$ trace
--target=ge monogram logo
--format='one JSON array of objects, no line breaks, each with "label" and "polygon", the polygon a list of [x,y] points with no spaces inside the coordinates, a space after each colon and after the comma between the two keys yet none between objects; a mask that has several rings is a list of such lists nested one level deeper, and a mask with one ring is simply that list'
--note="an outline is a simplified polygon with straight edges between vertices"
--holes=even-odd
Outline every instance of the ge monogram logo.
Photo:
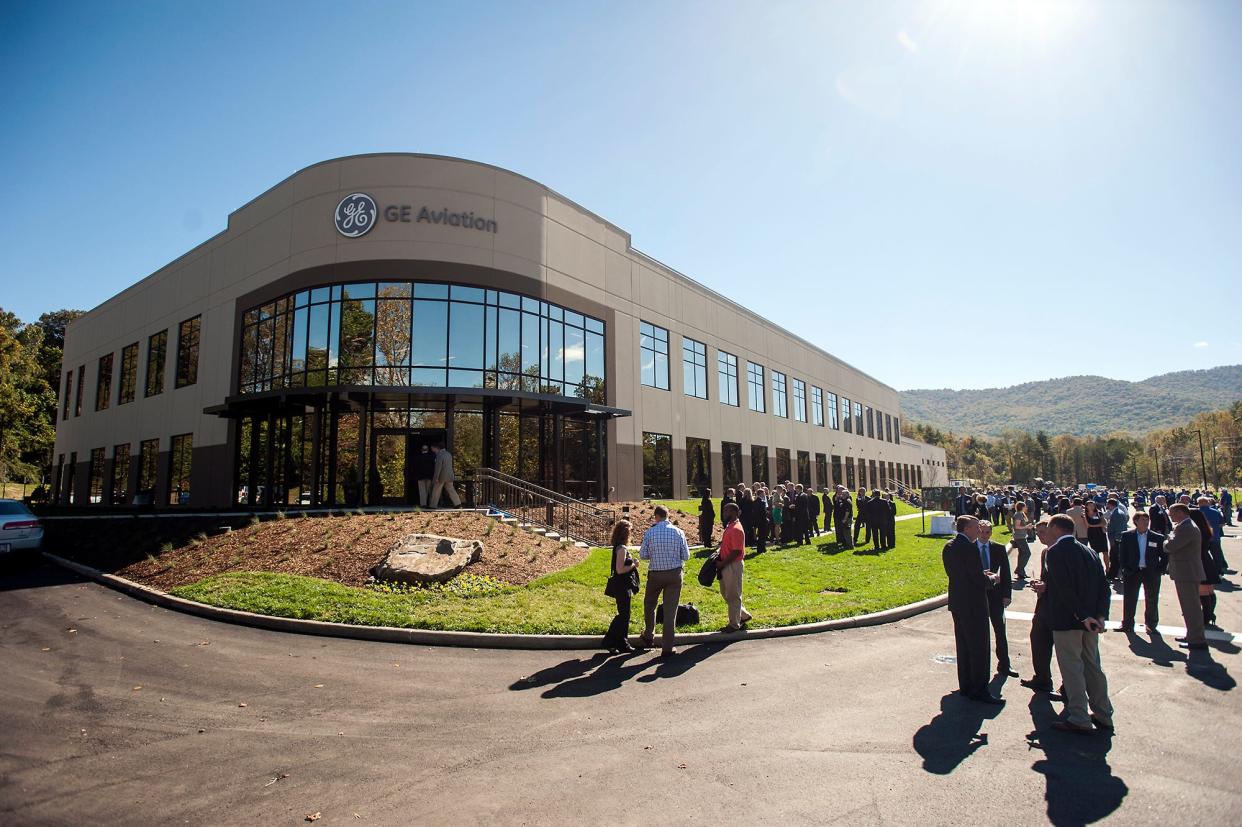
[{"label": "ge monogram logo", "polygon": [[345,237],[354,238],[364,235],[370,230],[376,221],[377,213],[377,207],[375,202],[369,195],[362,193],[353,193],[342,199],[335,210],[335,222],[338,232]]}]

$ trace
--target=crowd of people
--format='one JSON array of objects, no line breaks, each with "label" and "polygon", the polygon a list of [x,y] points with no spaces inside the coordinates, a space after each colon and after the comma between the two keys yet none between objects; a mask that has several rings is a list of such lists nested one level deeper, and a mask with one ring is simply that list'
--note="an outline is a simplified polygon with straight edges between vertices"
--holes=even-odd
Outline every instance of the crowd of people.
[{"label": "crowd of people", "polygon": [[[722,499],[722,524],[724,520],[724,505],[735,503],[739,510],[739,520],[748,546],[754,548],[755,553],[763,553],[769,544],[778,546],[809,544],[818,536],[835,531],[835,539],[840,547],[852,550],[859,542],[859,535],[877,551],[892,549],[895,544],[896,503],[891,492],[877,488],[868,493],[864,487],[858,489],[855,499],[844,486],[826,487],[818,494],[813,488],[787,481],[770,489],[766,483],[756,483],[752,488],[745,485],[728,488]],[[711,491],[705,491],[700,509],[700,540],[702,545],[710,545],[710,523],[704,524],[704,514],[712,514]]]},{"label": "crowd of people", "polygon": [[[1036,692],[1053,692],[1051,664],[1054,652],[1062,677],[1061,695],[1067,713],[1055,728],[1080,734],[1112,730],[1112,708],[1099,655],[1099,635],[1106,628],[1113,582],[1123,595],[1123,616],[1118,631],[1133,635],[1139,592],[1143,592],[1146,633],[1158,635],[1160,586],[1166,573],[1173,582],[1186,630],[1178,645],[1189,650],[1207,649],[1205,629],[1215,629],[1216,587],[1230,570],[1221,547],[1222,526],[1234,525],[1233,498],[1226,488],[1218,492],[1154,489],[1108,490],[1017,489],[981,491],[963,490],[953,501],[956,535],[943,549],[943,563],[949,579],[949,608],[954,621],[960,694],[983,703],[1004,703],[988,690],[989,636],[995,637],[996,676],[1017,676],[1010,666],[1003,611],[1010,603],[1014,581],[1029,586],[1037,596],[1030,637],[1033,675],[1020,683]],[[1008,549],[990,539],[996,521],[1009,522],[1017,563],[1011,577]],[[1026,580],[1032,541],[1038,539],[1043,546],[1035,579]]]}]

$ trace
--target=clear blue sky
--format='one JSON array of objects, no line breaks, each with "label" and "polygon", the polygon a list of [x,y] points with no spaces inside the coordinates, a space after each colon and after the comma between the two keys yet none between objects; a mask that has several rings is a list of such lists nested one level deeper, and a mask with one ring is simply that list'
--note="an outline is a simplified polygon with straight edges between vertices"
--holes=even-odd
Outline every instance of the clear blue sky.
[{"label": "clear blue sky", "polygon": [[4,73],[0,190],[9,215],[0,225],[0,305],[29,321],[50,308],[92,307],[222,229],[229,212],[305,165],[340,155],[377,151],[437,152],[489,162],[533,177],[631,232],[634,245],[896,387],[988,387],[1085,372],[1132,380],[1174,370],[1242,362],[1242,47],[1242,3],[1128,0],[1101,3],[1011,2],[477,2],[464,3],[4,3],[0,32],[0,68]]}]

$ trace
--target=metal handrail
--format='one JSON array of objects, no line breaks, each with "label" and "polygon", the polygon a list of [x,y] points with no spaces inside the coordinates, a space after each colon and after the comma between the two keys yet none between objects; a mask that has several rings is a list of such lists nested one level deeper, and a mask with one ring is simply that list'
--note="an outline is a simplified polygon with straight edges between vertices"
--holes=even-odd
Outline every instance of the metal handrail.
[{"label": "metal handrail", "polygon": [[474,482],[476,501],[490,508],[517,518],[523,523],[540,526],[575,540],[595,546],[607,546],[616,517],[615,511],[598,507],[564,494],[503,473],[491,468],[479,468],[474,471]]}]

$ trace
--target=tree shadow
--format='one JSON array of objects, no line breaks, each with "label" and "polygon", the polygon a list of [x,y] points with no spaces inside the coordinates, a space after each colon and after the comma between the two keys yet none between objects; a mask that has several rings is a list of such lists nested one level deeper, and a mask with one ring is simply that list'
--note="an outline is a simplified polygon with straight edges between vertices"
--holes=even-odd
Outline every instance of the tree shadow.
[{"label": "tree shadow", "polygon": [[1128,792],[1128,787],[1123,780],[1113,774],[1107,762],[1107,755],[1112,745],[1112,735],[1102,731],[1088,736],[1055,731],[1050,727],[1059,718],[1048,696],[1035,693],[1028,705],[1035,729],[1027,736],[1028,748],[1042,750],[1044,756],[1033,764],[1032,769],[1045,776],[1048,820],[1055,825],[1084,825],[1096,822],[1118,810]]},{"label": "tree shadow", "polygon": [[0,558],[0,591],[13,591],[88,582],[86,579],[59,566],[50,562],[35,553],[34,555]]},{"label": "tree shadow", "polygon": [[995,717],[1002,707],[980,704],[953,692],[942,697],[940,703],[940,713],[915,733],[911,744],[923,759],[923,769],[931,774],[948,775],[977,749],[988,742],[988,735],[979,731],[984,721]]}]

